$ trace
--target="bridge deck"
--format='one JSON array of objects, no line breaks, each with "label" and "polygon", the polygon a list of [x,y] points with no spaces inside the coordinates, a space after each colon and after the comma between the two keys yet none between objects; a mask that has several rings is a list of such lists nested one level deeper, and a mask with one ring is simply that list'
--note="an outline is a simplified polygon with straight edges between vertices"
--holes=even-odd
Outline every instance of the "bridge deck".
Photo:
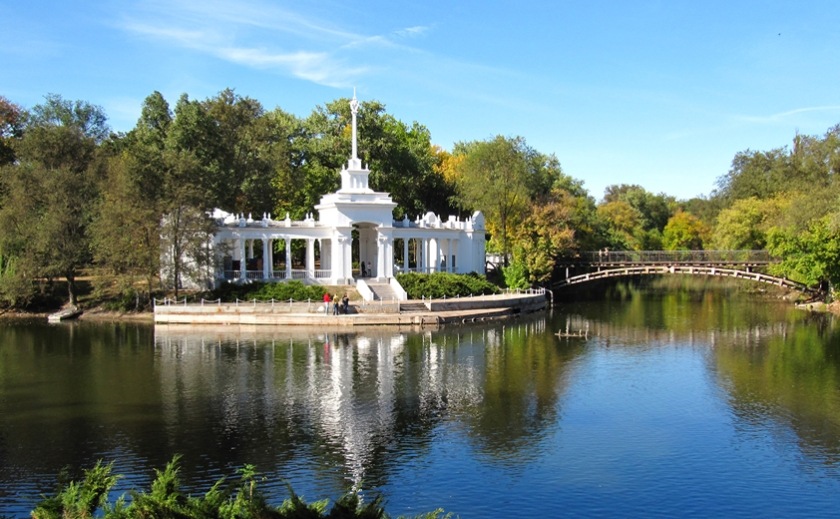
[{"label": "bridge deck", "polygon": [[[557,266],[566,268],[566,278],[553,284],[552,288],[556,289],[571,285],[585,283],[601,279],[630,276],[680,274],[729,277],[777,285],[814,295],[820,291],[790,280],[753,271],[753,268],[767,266],[774,262],[767,251],[602,251],[584,252],[574,257],[558,262]],[[571,269],[583,269],[581,274],[571,276]]]},{"label": "bridge deck", "polygon": [[614,251],[605,250],[582,252],[574,257],[564,258],[558,261],[558,266],[616,267],[645,265],[656,266],[681,265],[758,267],[771,264],[773,260],[767,251],[762,250],[740,251]]}]

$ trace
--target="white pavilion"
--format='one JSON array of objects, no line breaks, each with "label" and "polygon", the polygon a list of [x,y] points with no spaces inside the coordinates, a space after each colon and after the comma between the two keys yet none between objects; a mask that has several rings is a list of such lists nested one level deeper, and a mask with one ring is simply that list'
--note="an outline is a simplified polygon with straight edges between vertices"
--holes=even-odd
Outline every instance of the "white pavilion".
[{"label": "white pavilion", "polygon": [[[280,281],[295,279],[310,284],[339,285],[365,283],[392,283],[397,272],[449,272],[456,273],[485,272],[485,222],[481,212],[477,212],[463,220],[450,215],[445,221],[431,211],[411,221],[407,217],[400,221],[393,220],[393,209],[397,206],[388,193],[373,191],[369,186],[369,171],[357,156],[357,123],[358,103],[355,94],[350,103],[352,118],[352,152],[347,164],[340,173],[341,187],[338,191],[325,195],[315,207],[317,216],[308,213],[303,221],[291,221],[287,213],[285,219],[277,220],[264,214],[261,219],[231,214],[216,209],[212,215],[217,225],[212,242],[216,257],[215,284],[251,280]],[[304,261],[293,265],[293,242],[296,250],[305,250]],[[275,258],[275,246],[279,240],[284,242],[285,258]]]}]

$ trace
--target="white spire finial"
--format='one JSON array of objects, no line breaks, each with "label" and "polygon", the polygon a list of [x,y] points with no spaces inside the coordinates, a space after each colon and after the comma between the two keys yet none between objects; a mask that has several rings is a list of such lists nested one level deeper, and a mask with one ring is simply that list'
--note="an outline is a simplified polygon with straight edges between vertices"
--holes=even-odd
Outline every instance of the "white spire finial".
[{"label": "white spire finial", "polygon": [[356,97],[356,90],[354,86],[354,92],[352,100],[350,102],[351,113],[352,119],[352,152],[351,159],[355,161],[358,159],[357,154],[357,122],[356,118],[358,111],[359,104]]}]

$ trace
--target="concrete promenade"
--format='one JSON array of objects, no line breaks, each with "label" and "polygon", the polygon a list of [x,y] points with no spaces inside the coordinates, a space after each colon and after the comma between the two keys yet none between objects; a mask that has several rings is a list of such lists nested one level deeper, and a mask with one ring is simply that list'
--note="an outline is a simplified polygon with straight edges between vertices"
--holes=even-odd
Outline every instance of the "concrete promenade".
[{"label": "concrete promenade", "polygon": [[446,324],[500,319],[544,309],[548,303],[545,292],[541,290],[495,295],[459,298],[400,301],[353,302],[347,314],[333,315],[325,312],[323,302],[247,302],[223,303],[218,301],[193,303],[167,301],[155,302],[154,321],[161,324],[202,324],[292,326],[326,327],[389,326],[432,327]]}]

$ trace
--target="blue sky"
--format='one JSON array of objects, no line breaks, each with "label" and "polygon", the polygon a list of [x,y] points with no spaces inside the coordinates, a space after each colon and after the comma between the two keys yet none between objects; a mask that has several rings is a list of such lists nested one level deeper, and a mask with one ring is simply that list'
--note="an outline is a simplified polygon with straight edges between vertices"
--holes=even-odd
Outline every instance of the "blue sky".
[{"label": "blue sky", "polygon": [[4,36],[0,51],[0,95],[29,109],[50,93],[103,106],[113,129],[126,132],[135,125],[143,99],[157,89],[173,106],[182,93],[201,100],[229,87],[262,103],[267,110],[279,107],[302,117],[335,98],[351,96],[355,86],[360,100],[379,100],[397,119],[426,125],[435,144],[450,150],[454,142],[489,139],[496,135],[520,136],[541,153],[555,153],[566,173],[581,180],[596,200],[610,184],[630,183],[683,199],[710,194],[738,151],[765,150],[789,145],[796,133],[819,136],[840,121],[840,4],[834,0],[785,1],[536,1],[496,2],[428,0],[424,2],[367,1],[183,0],[100,0],[53,2],[10,0],[0,5]]}]

